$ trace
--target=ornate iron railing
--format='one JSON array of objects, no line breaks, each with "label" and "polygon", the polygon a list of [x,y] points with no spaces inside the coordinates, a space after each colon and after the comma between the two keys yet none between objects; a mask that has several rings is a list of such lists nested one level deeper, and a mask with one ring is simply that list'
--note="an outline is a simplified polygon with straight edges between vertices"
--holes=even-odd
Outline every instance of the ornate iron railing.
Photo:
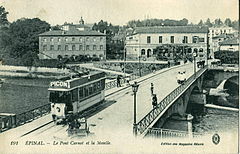
[{"label": "ornate iron railing", "polygon": [[186,131],[173,130],[169,129],[153,128],[149,128],[147,131],[146,137],[161,138],[187,138],[185,137],[193,138],[191,137],[195,138],[199,137],[203,134],[193,132],[191,133],[190,133]]},{"label": "ornate iron railing", "polygon": [[8,116],[1,116],[0,119],[0,132],[16,127],[31,121],[49,113],[51,108],[49,103],[41,106],[25,112],[19,114],[13,115],[15,114]]},{"label": "ornate iron railing", "polygon": [[[130,81],[135,79],[139,77],[137,74],[131,74],[131,75],[125,78],[120,79],[120,83],[121,85],[127,82],[128,79]],[[117,87],[117,81],[115,78],[115,80],[108,82],[105,83],[105,90],[111,89],[112,88]]]},{"label": "ornate iron railing", "polygon": [[137,132],[138,134],[142,134],[148,127],[156,118],[156,117],[160,115],[163,110],[182,92],[195,80],[193,79],[197,79],[201,74],[207,70],[207,65],[206,67],[201,69],[190,77],[190,78],[187,79],[185,83],[179,86],[175,89],[169,94],[161,101],[157,105],[156,107],[151,110],[148,114],[137,123]]}]

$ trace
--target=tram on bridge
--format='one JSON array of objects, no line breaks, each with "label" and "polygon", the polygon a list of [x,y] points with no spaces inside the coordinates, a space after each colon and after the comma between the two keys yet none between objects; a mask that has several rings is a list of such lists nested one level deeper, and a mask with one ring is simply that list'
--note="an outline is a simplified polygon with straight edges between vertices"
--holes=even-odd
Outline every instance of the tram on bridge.
[{"label": "tram on bridge", "polygon": [[48,89],[49,93],[49,101],[51,104],[51,113],[54,121],[59,119],[63,120],[67,118],[69,114],[70,115],[76,115],[85,110],[103,101],[104,101],[105,97],[105,74],[104,72],[100,72],[94,71],[95,72],[91,72],[87,75],[81,75],[77,77],[67,77],[59,79],[60,80],[50,82],[50,85]]}]

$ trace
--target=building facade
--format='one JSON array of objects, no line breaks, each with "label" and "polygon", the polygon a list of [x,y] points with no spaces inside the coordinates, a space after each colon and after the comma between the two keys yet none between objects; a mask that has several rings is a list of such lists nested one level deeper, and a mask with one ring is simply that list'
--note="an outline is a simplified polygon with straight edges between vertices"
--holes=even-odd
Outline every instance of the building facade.
[{"label": "building facade", "polygon": [[42,59],[57,59],[61,57],[64,58],[68,58],[72,56],[86,55],[90,57],[96,57],[102,59],[106,59],[106,35],[102,33],[95,31],[94,31],[89,28],[85,26],[83,21],[81,18],[80,24],[76,25],[70,24],[65,24],[63,25],[61,30],[54,30],[43,33],[39,35],[39,58]]},{"label": "building facade", "polygon": [[227,40],[226,40],[220,43],[219,42],[220,47],[220,51],[239,51],[239,39],[237,38],[232,38]]},{"label": "building facade", "polygon": [[148,58],[154,56],[153,50],[157,47],[166,44],[176,45],[183,46],[188,46],[188,52],[192,53],[194,51],[199,52],[198,56],[201,57],[206,58],[207,56],[208,32],[208,28],[206,27],[194,26],[170,26],[166,27],[163,26],[159,27],[138,27],[134,30],[132,34],[127,36],[126,41],[126,51],[127,57],[139,57],[139,56]]},{"label": "building facade", "polygon": [[209,35],[208,33],[209,40],[210,56],[212,57],[214,56],[214,52],[219,50],[219,43],[225,40],[227,35],[229,36],[232,35],[238,31],[235,30],[231,27],[224,25],[220,26],[216,26],[212,27],[209,28]]},{"label": "building facade", "polygon": [[[217,36],[216,36],[212,38],[212,49],[213,53],[220,50],[220,43],[226,40],[234,38],[234,35],[232,34],[222,34]],[[211,56],[213,56],[212,54]]]}]

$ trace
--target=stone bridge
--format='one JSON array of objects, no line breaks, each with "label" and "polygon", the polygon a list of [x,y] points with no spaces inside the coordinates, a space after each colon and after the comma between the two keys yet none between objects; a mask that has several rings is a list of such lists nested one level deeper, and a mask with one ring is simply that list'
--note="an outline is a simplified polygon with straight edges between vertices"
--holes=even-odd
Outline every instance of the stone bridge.
[{"label": "stone bridge", "polygon": [[143,136],[144,136],[149,133],[149,128],[156,127],[160,128],[163,125],[167,118],[171,117],[172,115],[176,115],[181,119],[187,119],[187,114],[185,113],[191,113],[194,109],[192,104],[199,104],[203,107],[206,102],[206,97],[203,90],[203,82],[204,76],[207,72],[207,67],[201,69],[195,74],[194,74],[189,78],[187,80],[183,85],[181,85],[174,90],[166,97],[152,110],[141,120],[137,123],[137,127],[133,129],[137,129],[137,134]]},{"label": "stone bridge", "polygon": [[[190,77],[185,83],[185,84],[178,87],[173,91],[166,97],[151,111],[138,123],[136,127],[138,135],[144,136],[152,133],[153,128],[161,128],[167,119],[173,116],[181,120],[188,120],[189,116],[187,115],[197,113],[200,108],[203,110],[206,103],[206,93],[208,93],[210,88],[216,88],[222,85],[222,89],[227,89],[231,92],[238,91],[238,84],[239,84],[238,77],[238,71],[229,71],[218,69],[213,69],[205,67],[200,70],[195,74]],[[237,86],[233,86],[235,83]],[[230,89],[234,87],[236,89]]]}]

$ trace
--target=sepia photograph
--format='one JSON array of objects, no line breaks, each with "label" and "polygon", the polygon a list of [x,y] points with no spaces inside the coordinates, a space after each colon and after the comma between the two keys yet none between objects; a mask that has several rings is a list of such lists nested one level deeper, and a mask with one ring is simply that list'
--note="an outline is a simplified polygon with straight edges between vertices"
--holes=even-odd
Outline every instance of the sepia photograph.
[{"label": "sepia photograph", "polygon": [[0,0],[0,154],[7,154],[99,154],[158,153],[175,154],[239,154],[239,0],[40,0]]}]

